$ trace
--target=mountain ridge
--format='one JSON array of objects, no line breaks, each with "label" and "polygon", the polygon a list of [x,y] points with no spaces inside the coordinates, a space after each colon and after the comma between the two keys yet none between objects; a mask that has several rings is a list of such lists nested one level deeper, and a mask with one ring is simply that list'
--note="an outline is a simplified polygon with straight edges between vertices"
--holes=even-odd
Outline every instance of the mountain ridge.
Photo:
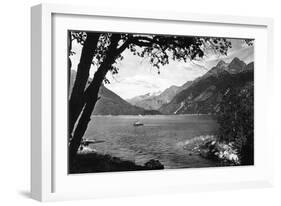
[{"label": "mountain ridge", "polygon": [[185,89],[191,85],[192,81],[189,81],[187,82],[181,86],[177,86],[173,85],[167,88],[162,92],[158,95],[154,95],[150,96],[146,95],[140,95],[126,100],[133,105],[144,108],[144,109],[153,110],[158,110],[162,105],[167,103],[171,101],[174,96],[179,92]]},{"label": "mountain ridge", "polygon": [[228,64],[223,61],[219,61],[217,65],[209,70],[209,71],[202,76],[194,80],[192,84],[186,89],[177,94],[171,101],[167,104],[162,105],[159,111],[165,114],[190,114],[201,113],[205,114],[214,113],[218,108],[218,104],[221,100],[225,92],[229,89],[236,87],[242,87],[249,82],[253,82],[254,63],[252,62],[247,65],[238,58],[235,58]]},{"label": "mountain ridge", "polygon": [[[99,90],[99,94],[100,98],[97,102],[93,112],[92,114],[95,115],[149,115],[160,114],[160,112],[158,111],[150,110],[146,110],[142,108],[132,105],[126,101],[118,95],[104,86],[104,84],[102,84]],[[72,70],[70,76],[69,90],[71,94],[72,89],[76,76],[76,71]],[[89,77],[86,87],[89,85],[92,80]]]},{"label": "mountain ridge", "polygon": [[184,84],[181,86],[174,86],[176,85],[171,86],[162,92],[161,94],[152,96],[146,94],[144,95],[140,95],[130,99],[125,100],[127,101],[133,105],[147,109],[159,110],[161,111],[162,106],[167,104],[172,101],[173,98],[179,93],[191,86],[191,85],[210,77],[211,76],[219,77],[222,74],[236,74],[242,72],[247,69],[245,63],[239,59],[240,58],[235,57],[228,63],[222,60],[219,61],[216,66],[213,67],[203,75],[199,77],[192,81],[188,81]]}]

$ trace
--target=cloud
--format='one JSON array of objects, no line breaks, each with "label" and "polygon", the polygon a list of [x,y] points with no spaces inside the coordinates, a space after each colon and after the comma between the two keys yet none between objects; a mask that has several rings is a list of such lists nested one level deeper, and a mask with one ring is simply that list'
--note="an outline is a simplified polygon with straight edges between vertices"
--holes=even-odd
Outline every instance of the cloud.
[{"label": "cloud", "polygon": [[163,91],[163,90],[173,84],[168,80],[162,78],[158,75],[144,75],[140,74],[134,76],[122,78],[122,79],[117,81],[111,80],[111,83],[106,85],[106,87],[113,91],[125,99],[135,97],[135,96],[153,92]]},{"label": "cloud", "polygon": [[106,76],[110,80],[111,84],[106,85],[109,89],[113,91],[125,99],[134,97],[135,96],[153,92],[163,91],[167,88],[173,85],[180,86],[187,82],[196,78],[202,75],[207,71],[205,67],[201,65],[198,65],[193,62],[184,63],[176,61],[164,66],[160,68],[160,74],[158,74],[158,70],[152,67],[149,63],[144,61],[140,62],[131,57],[127,58],[125,57],[121,65],[118,65],[121,71],[116,75],[112,76],[110,73]]},{"label": "cloud", "polygon": [[[254,60],[254,46],[249,46],[245,47],[245,43],[238,39],[231,39],[232,47],[228,52],[227,56],[217,54],[208,50],[203,59],[196,61],[190,61],[184,62],[180,61],[172,61],[167,65],[161,67],[159,75],[157,69],[151,66],[148,59],[139,57],[132,54],[130,51],[126,50],[123,53],[124,59],[115,65],[120,68],[119,73],[113,76],[108,72],[107,77],[111,83],[105,86],[125,99],[144,94],[154,92],[162,91],[173,85],[180,86],[189,81],[193,80],[198,77],[201,76],[214,66],[216,65],[218,61],[223,60],[229,63],[235,56],[248,63]],[[70,57],[73,65],[72,69],[76,70],[80,59],[82,46],[74,42],[73,46],[73,50],[76,54]],[[90,76],[92,77],[96,69],[97,68],[91,67]]]}]

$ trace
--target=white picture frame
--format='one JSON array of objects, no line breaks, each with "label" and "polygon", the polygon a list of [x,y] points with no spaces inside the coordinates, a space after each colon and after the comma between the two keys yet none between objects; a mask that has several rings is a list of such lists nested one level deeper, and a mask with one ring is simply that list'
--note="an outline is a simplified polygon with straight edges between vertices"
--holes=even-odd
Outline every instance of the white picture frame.
[{"label": "white picture frame", "polygon": [[[172,193],[179,192],[233,189],[249,187],[268,187],[273,185],[273,138],[267,119],[267,109],[271,106],[270,95],[265,88],[270,88],[273,75],[273,20],[266,18],[193,14],[172,12],[172,13],[132,10],[116,10],[109,8],[99,8],[83,6],[77,6],[50,4],[41,4],[31,8],[31,82],[31,109],[31,197],[40,201],[66,200],[141,194]],[[66,57],[61,63],[56,60],[66,52],[66,40],[61,44],[61,33],[68,29],[83,29],[132,32],[140,31],[140,25],[147,25],[144,32],[165,33],[167,26],[174,28],[170,33],[181,34],[195,34],[201,31],[206,35],[213,35],[235,37],[248,37],[257,39],[257,46],[255,46],[255,56],[258,60],[255,65],[255,165],[250,167],[238,167],[167,170],[163,171],[125,172],[116,173],[75,175],[67,175],[67,169],[66,138],[58,138],[58,134],[65,134],[67,112],[60,110],[66,102],[61,96],[65,90],[66,74],[67,70],[57,70],[57,66],[65,66]],[[183,29],[186,24],[195,26],[193,32]],[[97,26],[93,26],[90,22],[95,22]],[[155,31],[155,24],[159,25]],[[119,24],[117,27],[116,20]]]}]

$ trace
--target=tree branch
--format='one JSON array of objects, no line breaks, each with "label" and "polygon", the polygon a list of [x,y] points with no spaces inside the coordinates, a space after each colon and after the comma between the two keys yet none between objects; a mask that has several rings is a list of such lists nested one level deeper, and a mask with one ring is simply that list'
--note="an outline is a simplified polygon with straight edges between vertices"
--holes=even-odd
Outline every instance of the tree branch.
[{"label": "tree branch", "polygon": [[116,50],[118,54],[121,54],[127,47],[128,49],[129,44],[132,43],[132,38],[128,38],[119,48],[116,49],[118,50]]}]

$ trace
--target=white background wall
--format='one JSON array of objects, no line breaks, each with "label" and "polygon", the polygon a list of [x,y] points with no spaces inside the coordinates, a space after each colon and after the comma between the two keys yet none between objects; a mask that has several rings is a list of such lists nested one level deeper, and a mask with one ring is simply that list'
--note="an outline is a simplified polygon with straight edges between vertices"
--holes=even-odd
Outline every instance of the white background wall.
[{"label": "white background wall", "polygon": [[[1,123],[0,138],[0,205],[35,205],[39,203],[29,198],[30,180],[30,86],[30,6],[47,1],[25,0],[6,0],[1,2],[1,6],[0,59],[0,119]],[[86,204],[123,206],[128,205],[238,205],[280,205],[281,201],[280,195],[281,191],[280,177],[281,171],[280,165],[281,137],[280,127],[281,83],[281,71],[279,46],[281,46],[281,16],[280,7],[277,0],[234,0],[230,1],[222,0],[199,0],[195,1],[183,0],[114,0],[67,0],[48,1],[48,2],[80,4],[89,5],[102,5],[104,6],[113,4],[116,9],[119,7],[159,10],[167,11],[167,17],[170,11],[175,11],[212,14],[224,14],[248,16],[262,16],[274,18],[275,23],[274,36],[275,79],[273,80],[276,88],[275,92],[274,103],[275,107],[271,108],[272,124],[272,130],[276,132],[275,147],[275,187],[270,189],[251,189],[235,191],[220,191],[171,195],[165,195],[119,198],[109,199],[90,200],[78,202],[60,202],[54,204],[69,205]]]}]

